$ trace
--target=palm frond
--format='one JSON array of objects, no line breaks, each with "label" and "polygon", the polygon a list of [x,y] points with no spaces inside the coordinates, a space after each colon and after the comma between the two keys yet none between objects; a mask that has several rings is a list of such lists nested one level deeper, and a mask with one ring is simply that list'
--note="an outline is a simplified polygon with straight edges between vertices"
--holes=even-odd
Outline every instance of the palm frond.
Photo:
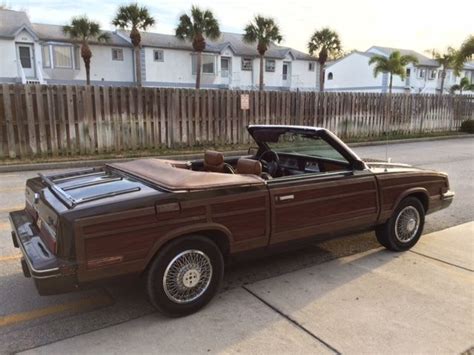
[{"label": "palm frond", "polygon": [[175,30],[175,35],[176,37],[184,40],[193,41],[200,36],[204,36],[212,40],[215,40],[219,38],[221,34],[218,21],[214,16],[211,10],[203,10],[194,5],[191,8],[190,15],[186,14],[181,15],[179,19],[178,24]]}]

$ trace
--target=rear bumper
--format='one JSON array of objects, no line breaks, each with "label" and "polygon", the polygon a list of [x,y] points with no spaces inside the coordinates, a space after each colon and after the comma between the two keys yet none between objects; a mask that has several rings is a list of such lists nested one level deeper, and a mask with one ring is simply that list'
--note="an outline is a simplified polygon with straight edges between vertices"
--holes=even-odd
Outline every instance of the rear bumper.
[{"label": "rear bumper", "polygon": [[77,282],[75,275],[65,275],[61,273],[61,266],[68,265],[49,251],[41,239],[39,230],[35,226],[31,217],[23,210],[9,213],[9,216],[12,229],[12,240],[15,247],[20,248],[23,256],[21,261],[23,272],[25,277],[31,277],[34,281],[37,289],[40,295],[46,295],[67,292],[75,289]]}]

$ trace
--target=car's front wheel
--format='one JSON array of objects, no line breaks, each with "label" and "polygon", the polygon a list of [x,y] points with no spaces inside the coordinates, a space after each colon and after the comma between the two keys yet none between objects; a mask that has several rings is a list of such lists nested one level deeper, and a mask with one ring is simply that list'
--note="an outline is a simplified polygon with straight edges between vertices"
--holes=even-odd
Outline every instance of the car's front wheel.
[{"label": "car's front wheel", "polygon": [[207,238],[200,236],[189,236],[174,241],[169,244],[157,255],[149,269],[147,280],[147,289],[151,303],[160,311],[166,315],[175,317],[187,315],[195,312],[206,305],[216,293],[223,278],[224,264],[222,253],[216,244]]},{"label": "car's front wheel", "polygon": [[386,248],[393,251],[404,251],[409,249],[415,245],[419,239],[423,230],[425,218],[425,213],[424,208],[420,200],[414,197],[407,197],[398,205],[390,219],[384,224],[377,227],[375,232],[378,241]]}]

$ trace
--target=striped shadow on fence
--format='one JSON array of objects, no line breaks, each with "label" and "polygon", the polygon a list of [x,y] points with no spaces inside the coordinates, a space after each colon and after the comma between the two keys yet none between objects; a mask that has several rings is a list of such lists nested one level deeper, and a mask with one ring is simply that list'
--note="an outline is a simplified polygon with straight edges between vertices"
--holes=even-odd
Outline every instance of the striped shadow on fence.
[{"label": "striped shadow on fence", "polygon": [[[396,94],[391,97],[384,94],[352,93],[274,92],[226,90],[204,90],[122,87],[17,85],[3,84],[0,88],[0,158],[22,158],[47,155],[64,156],[123,152],[136,150],[187,147],[209,144],[245,144],[250,142],[245,126],[252,123],[321,126],[331,130],[343,138],[379,136],[384,132],[395,132],[402,134],[457,130],[464,119],[474,118],[474,96]],[[241,94],[249,95],[249,110],[241,110]]]}]

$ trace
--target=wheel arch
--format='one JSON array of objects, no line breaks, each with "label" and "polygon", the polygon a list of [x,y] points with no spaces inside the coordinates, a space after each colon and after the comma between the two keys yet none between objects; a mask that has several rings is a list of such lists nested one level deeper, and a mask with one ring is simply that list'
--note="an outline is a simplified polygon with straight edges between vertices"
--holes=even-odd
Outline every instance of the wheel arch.
[{"label": "wheel arch", "polygon": [[210,239],[218,246],[221,251],[224,258],[228,257],[233,240],[232,234],[228,228],[219,224],[212,223],[210,224],[203,224],[181,227],[169,232],[157,240],[146,257],[144,270],[148,269],[149,266],[157,254],[168,244],[176,240],[192,235],[200,235]]},{"label": "wheel arch", "polygon": [[412,188],[404,191],[398,198],[395,203],[392,212],[393,213],[397,207],[398,207],[402,200],[403,200],[408,197],[414,197],[418,199],[422,203],[425,213],[426,214],[429,208],[429,195],[428,191],[424,188],[420,187],[415,187],[417,188]]}]

